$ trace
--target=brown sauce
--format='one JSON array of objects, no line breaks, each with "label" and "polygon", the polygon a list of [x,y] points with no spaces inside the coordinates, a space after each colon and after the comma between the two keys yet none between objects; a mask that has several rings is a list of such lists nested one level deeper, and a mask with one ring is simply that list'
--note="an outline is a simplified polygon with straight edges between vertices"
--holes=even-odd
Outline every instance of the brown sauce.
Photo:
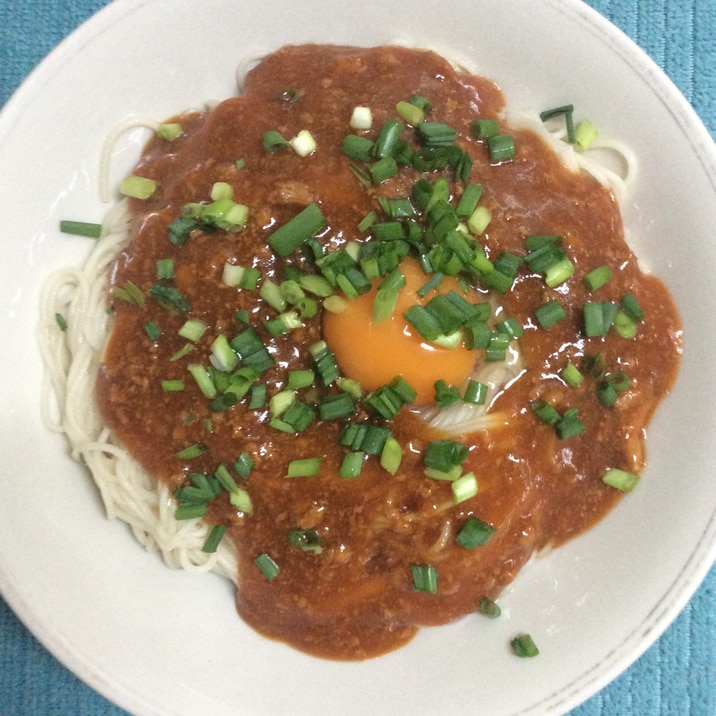
[{"label": "brown sauce", "polygon": [[[213,110],[179,117],[185,133],[171,144],[156,138],[148,145],[135,173],[158,180],[158,190],[148,201],[133,201],[132,241],[113,269],[113,286],[131,281],[147,294],[156,280],[156,260],[174,258],[176,286],[191,304],[190,316],[204,319],[209,328],[188,356],[170,360],[186,341],[176,334],[188,315],[172,315],[149,298],[141,307],[114,299],[114,322],[97,387],[103,417],[121,442],[149,472],[175,489],[187,482],[189,472],[213,473],[219,464],[232,465],[243,450],[252,455],[256,467],[244,484],[253,502],[253,515],[236,512],[224,495],[213,501],[207,519],[227,525],[238,552],[237,611],[257,631],[324,658],[359,659],[381,654],[407,643],[421,625],[440,624],[475,611],[481,596],[496,598],[534,551],[575,537],[606,515],[622,495],[600,480],[607,467],[639,472],[645,464],[645,427],[676,377],[682,332],[677,312],[664,285],[641,272],[625,241],[619,211],[613,197],[592,179],[568,173],[541,139],[528,131],[512,131],[518,153],[513,161],[492,165],[482,144],[470,137],[469,124],[475,117],[498,118],[504,102],[499,89],[483,78],[460,75],[434,53],[394,48],[367,49],[306,46],[285,48],[267,58],[249,74],[244,95],[224,101]],[[355,227],[377,204],[376,195],[405,193],[419,175],[411,170],[368,190],[356,178],[340,148],[354,105],[373,108],[372,137],[400,100],[417,93],[431,99],[435,119],[458,129],[458,144],[473,157],[471,180],[485,184],[482,201],[492,210],[492,221],[481,241],[492,258],[503,250],[524,256],[526,235],[559,234],[576,268],[574,277],[556,289],[547,288],[542,278],[523,269],[500,303],[525,329],[520,344],[527,372],[499,397],[494,408],[508,415],[508,426],[461,437],[472,448],[465,467],[478,475],[479,495],[455,506],[447,483],[425,477],[421,451],[435,436],[406,409],[390,425],[405,452],[400,469],[393,477],[370,457],[357,480],[337,476],[344,450],[337,445],[340,421],[316,421],[300,435],[268,428],[266,410],[249,410],[242,401],[224,412],[212,412],[187,373],[187,364],[206,361],[212,341],[221,333],[239,333],[235,312],[244,307],[275,355],[276,365],[263,375],[271,393],[284,387],[286,369],[311,367],[305,348],[321,337],[321,312],[286,340],[270,339],[260,322],[276,315],[251,292],[227,287],[220,281],[224,262],[260,267],[266,276],[282,280],[281,262],[268,247],[267,236],[310,202],[318,202],[327,220],[319,240],[330,247],[366,237]],[[618,301],[626,292],[634,295],[646,314],[635,339],[583,337],[580,306],[593,298],[582,284],[584,273],[605,263],[612,267],[613,279],[596,294],[598,300]],[[239,233],[196,231],[183,247],[167,241],[167,227],[189,202],[205,200],[215,181],[230,182],[237,200],[251,207],[248,224]],[[593,379],[570,389],[559,376],[564,365],[600,353],[608,369],[628,372],[632,384],[609,409],[596,398]],[[578,405],[585,431],[566,440],[532,414],[530,401],[545,399],[561,411]],[[262,134],[272,128],[289,138],[308,128],[319,142],[311,157],[264,151]],[[488,544],[469,551],[455,543],[455,534],[472,514],[496,529]],[[439,576],[437,594],[414,591],[410,568],[414,564],[434,566]],[[324,458],[317,477],[284,478],[289,460],[318,454]],[[533,309],[557,296],[568,318],[547,329],[539,328]],[[294,529],[315,530],[322,538],[323,553],[305,552],[288,543],[285,534]],[[280,575],[269,581],[253,561],[265,552],[280,566]],[[175,453],[199,441],[209,450],[194,460],[179,460]],[[185,379],[185,391],[164,392],[161,380]],[[143,328],[154,319],[163,335],[152,342]],[[297,102],[280,97],[286,87],[298,90]]]}]

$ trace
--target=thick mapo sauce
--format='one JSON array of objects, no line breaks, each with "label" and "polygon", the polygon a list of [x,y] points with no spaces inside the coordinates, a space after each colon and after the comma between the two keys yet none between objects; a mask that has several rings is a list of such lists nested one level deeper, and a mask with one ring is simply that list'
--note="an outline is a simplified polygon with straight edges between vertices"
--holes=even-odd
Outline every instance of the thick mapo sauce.
[{"label": "thick mapo sauce", "polygon": [[[608,469],[638,474],[645,464],[645,427],[675,379],[681,348],[680,320],[668,292],[657,278],[642,273],[624,239],[619,209],[612,194],[591,178],[567,171],[544,141],[531,131],[510,129],[502,121],[503,96],[491,81],[461,73],[433,52],[391,47],[367,49],[307,45],[286,47],[264,59],[247,77],[243,93],[208,110],[171,119],[182,128],[179,138],[151,140],[133,174],[157,181],[151,197],[132,200],[131,242],[111,273],[113,324],[96,389],[103,417],[124,447],[148,471],[176,491],[198,473],[212,477],[222,464],[250,503],[233,500],[229,488],[208,502],[206,521],[225,526],[238,554],[237,609],[243,619],[261,633],[323,658],[361,659],[382,654],[407,643],[421,625],[438,625],[475,611],[483,596],[494,600],[536,550],[560,544],[586,530],[611,510],[623,493],[601,480]],[[501,417],[493,427],[448,437],[429,428],[410,403],[389,420],[377,415],[357,397],[353,414],[321,419],[320,401],[356,386],[328,377],[324,386],[309,349],[324,338],[324,297],[306,292],[316,309],[274,307],[261,293],[263,282],[322,275],[315,256],[377,241],[367,215],[402,225],[409,256],[436,242],[421,211],[409,218],[388,218],[379,197],[414,199],[414,185],[422,177],[432,186],[445,179],[453,207],[471,182],[484,187],[478,203],[489,211],[490,223],[467,243],[493,265],[504,252],[519,258],[514,278],[496,290],[479,270],[460,270],[468,300],[502,307],[489,325],[511,316],[519,327],[520,374],[498,392],[488,411]],[[369,174],[379,156],[348,157],[342,144],[349,133],[375,142],[387,120],[399,120],[403,152],[421,147],[419,130],[396,114],[396,104],[417,95],[432,103],[424,120],[454,128],[460,166],[414,167],[399,153],[396,173],[386,178]],[[188,366],[202,366],[211,381],[210,356],[218,336],[232,339],[250,326],[272,360],[251,383],[266,386],[265,403],[258,390],[218,403],[201,389]],[[344,456],[362,446],[339,444],[347,422],[386,427],[403,452],[399,468],[385,469],[378,454],[365,453],[358,477],[340,477]],[[245,224],[228,230],[196,219],[188,238],[170,241],[168,228],[192,206],[207,204],[217,181],[233,187],[232,200],[249,208]],[[470,449],[458,472],[477,476],[478,494],[457,502],[450,482],[425,475],[425,453],[432,441],[450,439]],[[553,235],[575,271],[553,287],[525,261],[527,238]],[[643,311],[626,337],[610,324],[594,337],[585,335],[584,303],[619,306],[629,294]],[[315,383],[293,392],[314,418],[293,428],[273,419],[270,397],[287,390],[289,370],[315,370]],[[308,206],[322,217],[300,244],[278,255],[268,238]],[[515,157],[496,161],[472,128],[476,118],[492,120],[514,141]],[[256,288],[228,286],[222,277],[225,263],[260,270]],[[563,435],[535,409],[546,404],[561,418],[575,413],[584,430]],[[467,549],[456,538],[471,517],[490,529],[485,544]],[[316,148],[265,147],[264,135],[271,130],[290,140],[306,129]],[[321,458],[315,475],[287,477],[291,460]],[[556,300],[565,316],[544,328],[535,309]],[[611,268],[611,280],[593,291],[585,283],[585,275],[602,265]],[[265,324],[292,310],[299,323],[289,332],[269,331]],[[348,123],[356,106],[371,108],[372,128],[355,130]],[[193,318],[203,322],[205,332],[188,340],[179,330]],[[616,375],[615,401],[603,401],[597,388]],[[247,478],[233,468],[242,453],[254,463]],[[147,299],[133,302],[115,288],[137,287]],[[570,361],[584,378],[572,386],[563,372]],[[380,375],[381,351],[364,357]],[[414,568],[427,570],[429,585],[415,583]],[[486,350],[474,349],[475,368],[486,365]],[[355,324],[355,352],[367,325]],[[223,370],[224,378],[245,363],[241,360]],[[215,393],[226,389],[214,372]],[[161,335],[148,335],[146,324],[157,326]],[[173,269],[156,275],[168,258]]]}]

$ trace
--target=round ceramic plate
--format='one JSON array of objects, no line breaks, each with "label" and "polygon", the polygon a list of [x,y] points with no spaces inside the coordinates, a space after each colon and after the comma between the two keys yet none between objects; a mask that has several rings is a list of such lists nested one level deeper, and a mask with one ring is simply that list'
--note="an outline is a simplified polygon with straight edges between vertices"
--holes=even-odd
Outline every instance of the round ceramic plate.
[{"label": "round ceramic plate", "polygon": [[[0,510],[0,589],[27,626],[63,663],[109,699],[136,714],[366,714],[465,714],[480,710],[500,714],[565,711],[586,699],[618,674],[660,635],[699,585],[716,552],[716,496],[711,479],[716,456],[715,421],[714,333],[700,328],[716,306],[710,287],[716,256],[716,158],[710,137],[679,93],[650,60],[616,29],[577,0],[533,0],[527,13],[523,0],[483,0],[478,3],[365,0],[338,6],[331,0],[244,0],[119,0],[99,13],[58,48],[29,79],[0,115],[0,174],[5,177],[2,201],[4,245],[0,302],[5,332],[0,393],[4,442]],[[68,217],[100,220],[105,210],[98,199],[98,164],[103,139],[118,120],[135,113],[160,118],[235,93],[235,71],[241,59],[291,43],[312,41],[375,46],[397,40],[432,48],[466,63],[500,84],[510,106],[544,108],[571,101],[596,123],[602,135],[627,141],[638,156],[641,171],[623,212],[631,243],[646,264],[670,286],[685,323],[683,368],[674,391],[660,408],[649,435],[649,464],[639,488],[593,531],[528,566],[501,600],[504,616],[493,621],[472,617],[444,627],[423,630],[407,648],[363,664],[319,661],[257,636],[234,613],[232,586],[212,576],[199,577],[169,570],[135,543],[124,525],[106,520],[88,475],[68,458],[62,439],[43,430],[39,408],[42,367],[35,337],[40,284],[56,267],[81,263],[88,251],[87,240],[57,234],[58,220]],[[146,135],[127,134],[112,163],[118,177],[134,163]],[[542,650],[537,659],[516,659],[508,649],[511,636],[529,630]]]}]

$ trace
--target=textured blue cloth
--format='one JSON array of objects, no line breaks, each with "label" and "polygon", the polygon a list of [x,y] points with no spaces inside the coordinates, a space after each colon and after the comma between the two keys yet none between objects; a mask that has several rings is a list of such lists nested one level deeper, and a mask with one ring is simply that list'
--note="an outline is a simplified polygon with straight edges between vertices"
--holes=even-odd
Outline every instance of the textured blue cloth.
[{"label": "textured blue cloth", "polygon": [[[572,713],[578,716],[672,716],[676,715],[711,716],[716,715],[716,567],[688,605],[662,638],[617,680]],[[626,32],[664,69],[702,118],[712,135],[716,137],[716,0],[589,0],[589,4]],[[124,713],[91,690],[64,668],[24,628],[0,598],[0,716],[72,715],[83,716],[117,716]],[[94,12],[107,4],[105,0],[0,0],[0,106],[33,68],[60,40]]]}]

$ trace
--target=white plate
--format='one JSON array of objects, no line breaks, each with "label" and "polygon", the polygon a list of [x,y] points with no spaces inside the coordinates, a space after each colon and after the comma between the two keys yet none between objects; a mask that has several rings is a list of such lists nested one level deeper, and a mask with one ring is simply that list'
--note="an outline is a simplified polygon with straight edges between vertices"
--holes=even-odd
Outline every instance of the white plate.
[{"label": "white plate", "polygon": [[[710,284],[716,257],[716,158],[710,137],[680,94],[646,56],[606,21],[577,0],[532,0],[528,13],[522,0],[424,2],[371,0],[337,6],[333,0],[245,0],[119,0],[98,14],[58,48],[29,79],[0,115],[0,165],[4,246],[0,300],[5,336],[1,355],[3,464],[0,480],[0,589],[24,622],[63,663],[105,696],[136,714],[396,714],[538,713],[568,710],[597,691],[640,655],[663,631],[697,588],[716,553],[716,497],[711,476],[716,459],[713,355],[716,351],[714,331],[701,329],[716,307]],[[104,210],[97,199],[98,160],[102,140],[116,121],[133,112],[161,117],[234,93],[234,71],[240,58],[290,42],[317,41],[371,45],[402,39],[463,58],[502,85],[510,105],[543,108],[570,101],[596,122],[604,136],[619,137],[633,146],[642,165],[637,189],[624,211],[634,248],[669,285],[681,310],[685,328],[685,353],[678,385],[659,412],[650,432],[650,460],[641,485],[598,528],[526,569],[501,601],[504,616],[495,622],[471,617],[446,627],[424,630],[406,649],[358,665],[319,661],[257,636],[234,615],[231,587],[218,579],[172,572],[138,547],[123,525],[106,521],[87,475],[67,458],[62,440],[43,431],[39,416],[40,360],[34,337],[40,284],[54,268],[83,261],[87,240],[57,235],[59,218],[100,219]],[[523,661],[509,655],[508,640],[522,629],[532,633],[542,650],[539,658]],[[135,161],[143,135],[132,134],[115,166],[118,173]]]}]

